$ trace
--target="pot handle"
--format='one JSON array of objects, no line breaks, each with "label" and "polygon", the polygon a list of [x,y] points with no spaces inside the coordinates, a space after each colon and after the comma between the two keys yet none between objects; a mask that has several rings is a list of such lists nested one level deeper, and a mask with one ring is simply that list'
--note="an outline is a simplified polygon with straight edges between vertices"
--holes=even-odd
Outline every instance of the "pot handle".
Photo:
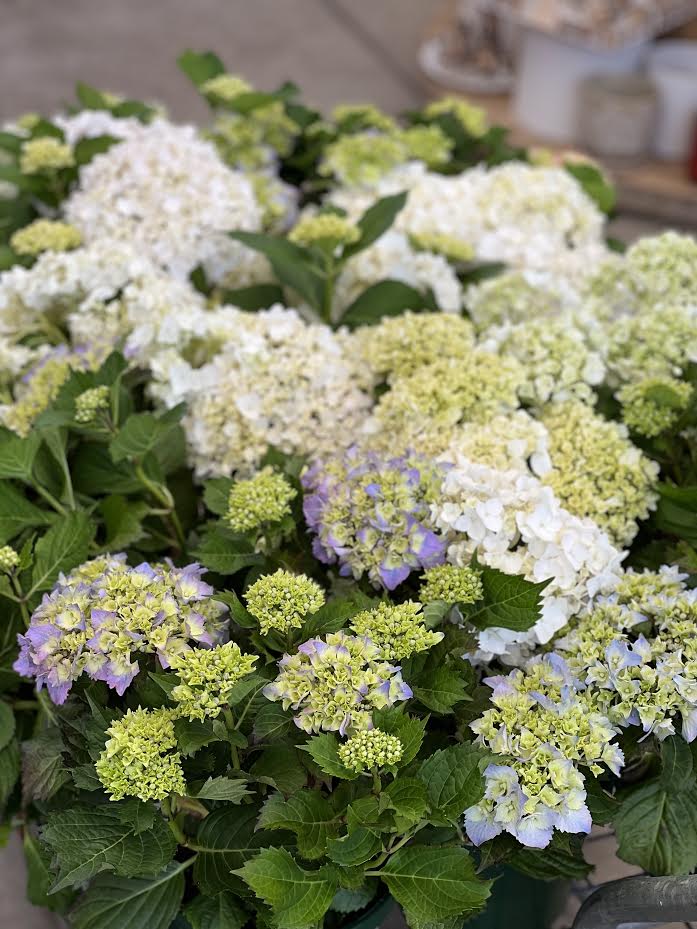
[{"label": "pot handle", "polygon": [[697,920],[697,875],[676,877],[657,877],[643,876],[629,877],[601,885],[584,903],[576,917],[572,929],[614,929],[624,923],[666,923],[680,921],[688,922]]}]

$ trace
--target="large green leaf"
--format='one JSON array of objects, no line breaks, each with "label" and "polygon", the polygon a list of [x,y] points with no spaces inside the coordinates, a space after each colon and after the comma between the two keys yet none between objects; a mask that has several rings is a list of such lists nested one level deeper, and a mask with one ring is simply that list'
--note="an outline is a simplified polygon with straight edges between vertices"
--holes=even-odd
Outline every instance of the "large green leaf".
[{"label": "large green leaf", "polygon": [[140,461],[151,451],[155,450],[159,445],[172,442],[173,430],[180,431],[179,420],[184,411],[182,407],[176,407],[159,417],[147,412],[132,414],[126,421],[116,437],[111,441],[110,450],[112,460],[116,463],[126,460]]},{"label": "large green leaf", "polygon": [[222,892],[214,896],[206,896],[200,895],[184,907],[184,914],[192,929],[240,929],[250,919],[250,914],[243,908],[241,900],[229,892]]},{"label": "large green leaf", "polygon": [[0,481],[0,545],[10,541],[21,532],[26,529],[38,527],[50,524],[53,516],[30,502],[9,481]]},{"label": "large green leaf", "polygon": [[449,821],[457,821],[466,809],[481,800],[484,794],[485,783],[482,771],[486,764],[486,755],[482,750],[470,743],[462,743],[436,752],[422,763],[418,771],[418,776],[426,786],[428,798],[432,809],[440,811]]},{"label": "large green leaf", "polygon": [[202,799],[223,801],[238,804],[251,795],[251,791],[247,790],[246,781],[242,779],[233,779],[223,776],[209,777],[196,794],[196,799]]},{"label": "large green leaf", "polygon": [[657,527],[661,530],[677,537],[693,545],[697,545],[697,486],[677,487],[667,484],[659,484],[658,488],[659,494],[658,506],[653,518]]},{"label": "large green leaf", "polygon": [[413,683],[414,696],[429,709],[442,714],[450,713],[456,704],[470,698],[465,681],[453,668],[442,666],[418,677]]},{"label": "large green leaf", "polygon": [[360,294],[347,308],[341,318],[341,323],[352,329],[360,326],[377,324],[386,316],[399,316],[407,310],[416,312],[426,309],[438,309],[431,297],[398,280],[386,279],[373,284]]},{"label": "large green leaf", "polygon": [[262,808],[258,823],[260,829],[286,829],[292,831],[296,836],[298,850],[301,855],[309,860],[320,858],[326,852],[328,840],[337,835],[338,827],[336,815],[328,801],[316,790],[305,789],[287,798],[278,793],[269,797]]},{"label": "large green leaf", "polygon": [[383,791],[380,797],[380,802],[382,806],[395,812],[395,825],[399,831],[406,830],[420,821],[424,816],[428,808],[427,789],[423,781],[417,778],[400,776],[390,783]]},{"label": "large green leaf", "polygon": [[330,859],[343,867],[353,867],[367,863],[382,847],[382,841],[379,833],[365,827],[359,827],[352,830],[349,834],[337,839],[329,839],[327,853]]},{"label": "large green leaf", "polygon": [[0,752],[0,808],[3,807],[9,798],[20,775],[20,751],[18,742],[14,737]]},{"label": "large green leaf", "polygon": [[480,629],[500,627],[517,631],[526,631],[536,623],[540,616],[541,601],[540,595],[551,581],[547,580],[537,583],[530,582],[519,576],[506,574],[494,568],[479,565],[484,597],[466,611],[461,607],[463,613],[468,621]]},{"label": "large green leaf", "polygon": [[338,877],[335,869],[326,866],[314,871],[307,871],[301,868],[286,849],[267,848],[247,863],[238,872],[254,893],[273,909],[275,923],[285,929],[308,929],[319,923],[329,907],[338,885]]},{"label": "large green leaf", "polygon": [[32,576],[32,593],[49,589],[62,571],[69,571],[87,559],[90,545],[96,530],[95,524],[84,511],[75,511],[69,513],[49,529],[41,539],[36,543],[34,564]]},{"label": "large green leaf", "polygon": [[397,215],[405,205],[408,196],[408,192],[402,192],[387,196],[379,200],[368,209],[358,221],[358,225],[362,235],[359,240],[345,248],[342,257],[347,258],[365,249],[371,245],[391,227]]},{"label": "large green leaf", "polygon": [[207,533],[192,555],[209,569],[217,573],[227,575],[236,573],[244,568],[263,562],[263,556],[254,552],[248,540],[241,537],[237,537],[221,528],[215,528]]},{"label": "large green leaf", "polygon": [[380,875],[387,885],[392,895],[408,914],[412,914],[417,920],[437,923],[454,916],[466,915],[481,909],[490,894],[491,881],[482,881],[476,876],[473,861],[463,848],[444,848],[421,846],[410,846],[401,849],[388,860],[381,870]]},{"label": "large green leaf", "polygon": [[56,794],[70,779],[70,772],[66,769],[63,759],[65,748],[60,733],[55,729],[46,729],[30,740],[23,742],[21,747],[22,761],[22,789],[25,802],[32,801],[46,801]]},{"label": "large green leaf", "polygon": [[34,432],[25,438],[20,437],[5,429],[0,429],[0,478],[6,479],[11,478],[28,481],[31,477],[33,463],[41,443],[41,436]]},{"label": "large green leaf", "polygon": [[180,68],[192,81],[198,87],[210,79],[225,73],[225,68],[221,60],[212,52],[198,52],[188,49],[179,56],[177,61]]},{"label": "large green leaf", "polygon": [[14,714],[9,704],[0,700],[0,750],[4,748],[10,741],[13,737],[15,733],[15,719]]},{"label": "large green leaf", "polygon": [[322,305],[324,286],[323,278],[313,266],[310,253],[305,249],[283,238],[257,233],[237,231],[229,233],[232,238],[261,253],[267,258],[280,282],[296,291],[315,309],[319,309]]},{"label": "large green leaf", "polygon": [[403,752],[398,767],[403,767],[410,763],[419,752],[424,736],[427,719],[422,720],[409,716],[397,709],[387,709],[374,712],[373,719],[375,727],[399,738],[402,744]]},{"label": "large green leaf", "polygon": [[163,819],[158,816],[154,818],[150,829],[139,831],[138,819],[129,819],[118,805],[92,806],[83,804],[48,814],[42,837],[52,850],[58,867],[58,876],[51,890],[56,891],[82,883],[102,871],[111,870],[123,877],[155,877],[171,859],[176,848],[176,841]]},{"label": "large green leaf", "polygon": [[122,550],[140,541],[146,534],[143,524],[143,520],[149,512],[149,506],[145,501],[139,500],[130,501],[122,495],[113,494],[101,501],[100,508],[104,521],[106,532],[105,547],[110,551]]},{"label": "large green leaf", "polygon": [[358,772],[346,768],[340,760],[338,754],[339,743],[335,735],[331,733],[323,733],[312,737],[305,745],[299,746],[302,750],[308,752],[321,770],[326,774],[348,780],[358,778]]},{"label": "large green leaf", "polygon": [[614,821],[619,844],[618,853],[623,860],[638,865],[653,875],[690,874],[697,866],[697,783],[681,789],[666,789],[658,780],[642,785],[625,798]]},{"label": "large green leaf", "polygon": [[101,875],[94,880],[85,894],[81,896],[71,912],[71,925],[78,929],[156,929],[168,929],[179,910],[185,887],[184,871],[189,862],[169,864],[156,878],[125,878],[110,874]]}]

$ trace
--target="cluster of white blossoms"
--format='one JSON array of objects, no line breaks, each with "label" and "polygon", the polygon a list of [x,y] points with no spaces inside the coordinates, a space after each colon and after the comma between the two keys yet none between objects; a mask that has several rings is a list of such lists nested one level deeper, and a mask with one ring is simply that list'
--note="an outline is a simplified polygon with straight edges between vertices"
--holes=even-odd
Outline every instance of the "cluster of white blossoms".
[{"label": "cluster of white blossoms", "polygon": [[[164,353],[154,361],[154,394],[169,407],[186,400],[189,408],[184,420],[194,469],[199,476],[252,473],[270,446],[291,454],[332,454],[352,443],[370,404],[369,396],[359,385],[354,363],[344,350],[342,341],[328,326],[304,322],[295,310],[277,305],[254,315],[230,308],[224,308],[229,336],[211,360],[199,365],[191,364],[180,352]],[[222,310],[211,315],[221,318]]]},{"label": "cluster of white blossoms", "polygon": [[113,139],[124,140],[140,133],[143,128],[143,123],[135,117],[118,117],[105,110],[96,110],[87,109],[71,114],[57,114],[51,121],[63,132],[66,143],[74,147],[80,140],[104,137],[109,137]]},{"label": "cluster of white blossoms", "polygon": [[448,541],[447,562],[460,566],[468,565],[475,551],[479,562],[509,574],[521,575],[532,582],[551,581],[541,593],[541,617],[530,630],[522,633],[498,628],[479,632],[481,658],[487,659],[497,654],[507,661],[516,661],[532,647],[546,643],[597,593],[611,590],[615,584],[624,553],[614,547],[606,535],[593,521],[574,516],[562,507],[551,489],[535,478],[515,470],[501,471],[459,456],[445,475],[439,501],[432,505],[432,519],[435,527],[445,534]]},{"label": "cluster of white blossoms", "polygon": [[161,118],[148,125],[144,125],[107,151],[97,156],[81,170],[79,184],[64,203],[64,213],[67,220],[79,229],[87,243],[103,238],[128,242],[175,277],[186,278],[197,266],[203,266],[211,280],[220,280],[245,262],[249,251],[228,237],[226,233],[237,230],[258,231],[262,224],[262,211],[248,176],[224,164],[212,143],[203,140],[194,126],[176,126]]}]

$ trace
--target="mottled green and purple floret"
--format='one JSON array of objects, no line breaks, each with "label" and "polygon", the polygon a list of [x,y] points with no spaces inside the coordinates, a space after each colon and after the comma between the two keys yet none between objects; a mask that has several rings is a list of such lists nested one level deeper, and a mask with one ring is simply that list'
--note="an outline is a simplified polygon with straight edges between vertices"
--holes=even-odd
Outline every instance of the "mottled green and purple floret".
[{"label": "mottled green and purple floret", "polygon": [[213,589],[202,580],[203,569],[195,563],[178,569],[170,563],[152,565],[146,562],[135,567],[127,566],[125,554],[102,556],[84,564],[67,576],[61,575],[57,585],[33,613],[27,634],[19,634],[20,654],[13,667],[20,675],[36,679],[37,688],[47,687],[51,700],[59,705],[64,702],[74,682],[84,673],[94,680],[102,680],[121,696],[139,671],[138,654],[155,654],[162,668],[168,668],[173,660],[197,645],[211,648],[227,639],[226,606],[212,598]]},{"label": "mottled green and purple floret", "polygon": [[344,457],[315,463],[303,474],[302,482],[305,489],[304,510],[306,521],[314,534],[313,553],[322,563],[340,563],[340,575],[358,578],[366,574],[375,586],[393,590],[415,570],[421,570],[443,563],[446,549],[444,539],[431,525],[430,506],[438,497],[446,466],[410,452],[400,457],[384,458],[378,454],[351,448]]},{"label": "mottled green and purple floret", "polygon": [[277,663],[280,671],[277,679],[264,688],[264,696],[273,701],[282,701],[283,708],[294,710],[294,723],[305,732],[337,731],[344,735],[372,728],[372,711],[389,707],[412,696],[412,691],[402,678],[401,668],[383,659],[381,650],[368,639],[350,635],[341,631],[327,635],[325,640],[317,638],[306,641],[294,655],[286,655]]}]

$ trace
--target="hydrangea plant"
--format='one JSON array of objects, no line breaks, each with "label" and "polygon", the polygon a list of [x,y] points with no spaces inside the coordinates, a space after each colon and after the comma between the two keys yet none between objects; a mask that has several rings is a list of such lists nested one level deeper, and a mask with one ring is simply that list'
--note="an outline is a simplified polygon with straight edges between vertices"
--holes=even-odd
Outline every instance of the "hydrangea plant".
[{"label": "hydrangea plant", "polygon": [[210,53],[186,52],[180,62],[212,111],[206,128],[175,125],[160,108],[78,85],[78,105],[48,118],[26,113],[0,133],[0,806],[3,826],[23,833],[32,902],[65,916],[75,929],[336,928],[396,900],[412,929],[450,929],[486,907],[500,862],[544,879],[585,875],[582,841],[594,824],[613,824],[622,858],[655,874],[685,874],[697,868],[697,650],[693,642],[697,611],[697,244],[675,233],[643,239],[621,255],[607,247],[604,220],[612,195],[599,168],[519,151],[468,102],[445,98],[399,120],[363,103],[341,106],[327,119],[302,103],[295,85],[257,91]]}]

